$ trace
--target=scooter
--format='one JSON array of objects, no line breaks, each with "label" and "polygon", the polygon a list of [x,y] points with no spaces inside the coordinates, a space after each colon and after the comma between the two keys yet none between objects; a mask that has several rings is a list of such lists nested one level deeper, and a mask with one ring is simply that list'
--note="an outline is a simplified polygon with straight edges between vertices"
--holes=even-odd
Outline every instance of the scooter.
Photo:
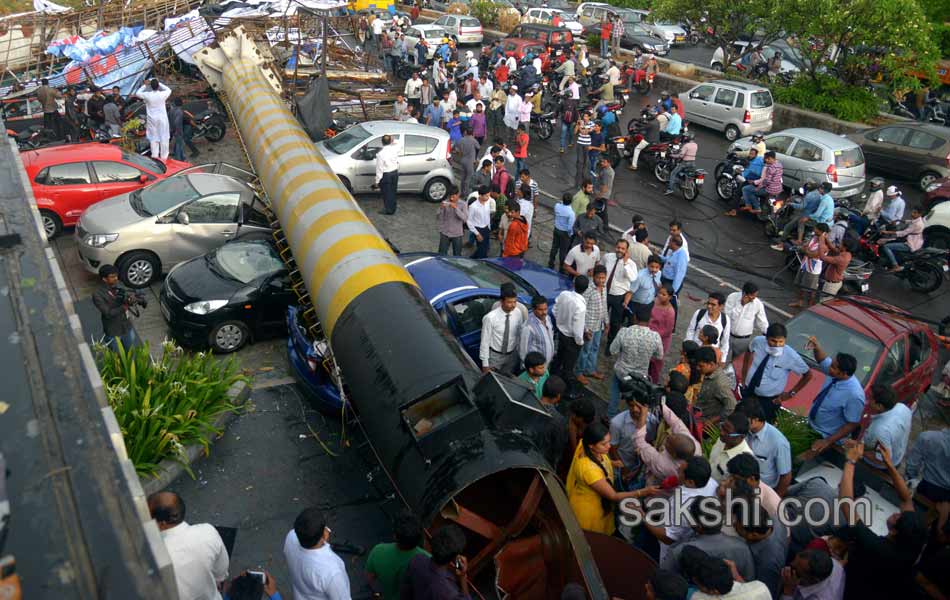
[{"label": "scooter", "polygon": [[223,139],[227,128],[227,121],[221,113],[209,111],[195,116],[195,122],[193,126],[192,140],[204,138],[211,142],[215,143]]}]

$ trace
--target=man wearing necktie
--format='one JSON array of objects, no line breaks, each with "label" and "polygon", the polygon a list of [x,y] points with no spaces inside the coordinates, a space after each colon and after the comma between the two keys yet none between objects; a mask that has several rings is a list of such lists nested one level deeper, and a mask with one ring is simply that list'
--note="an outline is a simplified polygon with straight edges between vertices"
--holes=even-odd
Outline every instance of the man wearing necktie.
[{"label": "man wearing necktie", "polygon": [[[743,393],[743,401],[757,401],[765,414],[767,423],[774,423],[782,402],[794,397],[807,386],[812,377],[811,370],[794,348],[786,346],[787,330],[783,324],[774,323],[769,325],[764,336],[758,336],[750,343],[749,352],[744,353],[739,383],[745,382]],[[794,372],[802,377],[790,391],[785,391],[789,374]]]},{"label": "man wearing necktie", "polygon": [[863,387],[854,375],[857,369],[857,362],[855,356],[844,353],[838,353],[833,360],[822,348],[815,336],[810,336],[806,348],[812,348],[815,360],[821,370],[829,376],[813,402],[808,417],[809,425],[823,437],[812,445],[811,450],[819,454],[858,430],[865,406],[865,395]]},{"label": "man wearing necktie", "polygon": [[512,375],[517,367],[519,362],[517,350],[519,338],[524,317],[521,311],[517,309],[517,295],[515,290],[507,286],[503,286],[501,290],[501,304],[483,317],[479,356],[482,366],[482,371],[486,373],[493,369],[507,375]]}]

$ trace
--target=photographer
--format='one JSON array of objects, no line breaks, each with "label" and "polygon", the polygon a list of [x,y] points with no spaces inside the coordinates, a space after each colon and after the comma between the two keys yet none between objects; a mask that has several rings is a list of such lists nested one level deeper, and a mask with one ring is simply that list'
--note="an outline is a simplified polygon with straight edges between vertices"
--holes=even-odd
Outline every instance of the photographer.
[{"label": "photographer", "polygon": [[123,348],[127,350],[137,344],[138,339],[135,331],[132,327],[128,317],[129,307],[143,303],[144,299],[136,293],[127,290],[118,285],[118,271],[115,266],[108,264],[100,267],[99,275],[104,285],[100,286],[93,294],[93,302],[96,308],[101,313],[105,345],[114,351],[117,350],[117,342],[121,342]]}]

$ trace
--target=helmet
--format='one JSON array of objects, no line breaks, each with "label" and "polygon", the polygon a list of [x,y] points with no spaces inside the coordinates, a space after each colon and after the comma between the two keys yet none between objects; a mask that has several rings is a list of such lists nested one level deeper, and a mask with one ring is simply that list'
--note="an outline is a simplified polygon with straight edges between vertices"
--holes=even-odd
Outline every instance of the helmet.
[{"label": "helmet", "polygon": [[871,179],[869,183],[869,187],[871,191],[875,191],[879,190],[883,188],[885,182],[883,178],[879,177],[876,177]]},{"label": "helmet", "polygon": [[896,186],[892,185],[887,188],[886,192],[886,196],[891,197],[897,196],[900,195],[900,192]]},{"label": "helmet", "polygon": [[670,97],[670,93],[668,91],[664,90],[662,91],[661,91],[660,95],[662,98],[666,98]]},{"label": "helmet", "polygon": [[683,143],[684,141],[684,143],[693,139],[693,135],[691,133],[687,132],[682,132],[679,137]]},{"label": "helmet", "polygon": [[465,56],[468,59],[472,59],[473,57],[474,56],[472,51],[471,50],[467,50]]},{"label": "helmet", "polygon": [[764,134],[760,132],[757,132],[752,134],[752,139],[755,143],[756,142],[764,140]]}]

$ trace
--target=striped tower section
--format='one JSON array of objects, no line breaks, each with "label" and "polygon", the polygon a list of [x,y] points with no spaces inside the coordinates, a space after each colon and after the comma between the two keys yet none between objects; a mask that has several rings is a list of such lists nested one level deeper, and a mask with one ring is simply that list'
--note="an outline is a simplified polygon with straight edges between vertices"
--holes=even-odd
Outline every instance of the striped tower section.
[{"label": "striped tower section", "polygon": [[402,282],[415,287],[416,283],[332,171],[280,97],[278,80],[269,69],[263,68],[264,60],[255,44],[241,26],[220,38],[216,47],[207,47],[195,55],[196,62],[214,89],[225,93],[237,126],[244,135],[249,157],[285,233],[321,324],[329,340],[342,313],[353,300],[368,289],[390,282]]}]

